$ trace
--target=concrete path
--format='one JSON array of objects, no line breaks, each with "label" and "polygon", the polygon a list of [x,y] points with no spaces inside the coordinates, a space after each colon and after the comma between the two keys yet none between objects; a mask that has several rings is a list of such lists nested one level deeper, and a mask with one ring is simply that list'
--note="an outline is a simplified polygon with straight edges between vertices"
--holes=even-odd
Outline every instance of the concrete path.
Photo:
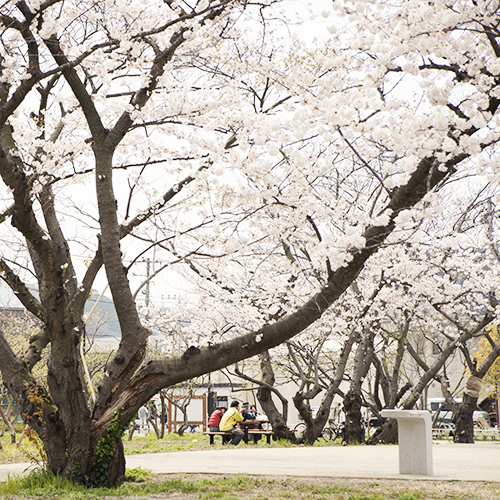
[{"label": "concrete path", "polygon": [[[244,447],[232,447],[202,451],[161,453],[127,456],[127,468],[143,467],[157,473],[168,474],[183,473],[270,475],[270,476],[380,478],[409,479],[476,480],[500,482],[500,443],[455,444],[439,442],[433,445],[433,463],[434,473],[433,477],[425,476],[399,475],[398,447],[394,445],[331,447],[292,447],[288,448]],[[0,465],[0,481],[4,481],[8,474],[22,474],[30,464]]]}]

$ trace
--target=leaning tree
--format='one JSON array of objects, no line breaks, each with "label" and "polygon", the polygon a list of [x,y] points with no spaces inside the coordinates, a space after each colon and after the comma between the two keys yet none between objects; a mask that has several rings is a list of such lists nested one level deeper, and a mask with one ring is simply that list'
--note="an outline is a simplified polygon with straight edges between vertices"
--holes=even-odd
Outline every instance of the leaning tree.
[{"label": "leaning tree", "polygon": [[[115,484],[126,468],[120,435],[139,407],[159,390],[223,367],[283,343],[312,325],[354,281],[369,259],[393,234],[396,239],[414,217],[431,217],[435,190],[457,173],[471,171],[472,159],[496,176],[495,162],[485,163],[497,143],[498,78],[500,73],[497,11],[485,2],[428,3],[371,1],[362,11],[345,3],[334,19],[346,18],[337,31],[332,23],[328,42],[315,51],[285,32],[264,26],[268,6],[271,18],[280,17],[273,2],[205,1],[190,2],[21,0],[4,2],[0,8],[0,174],[3,184],[3,236],[1,277],[42,325],[23,356],[17,356],[0,330],[0,368],[4,383],[22,410],[24,420],[41,437],[51,471],[87,484]],[[222,265],[229,283],[213,282],[207,293],[214,306],[205,315],[229,313],[228,286],[241,290],[241,302],[248,311],[255,300],[267,302],[274,315],[270,321],[240,313],[240,323],[224,332],[199,327],[196,340],[182,353],[143,363],[150,331],[141,322],[122,249],[131,238],[130,251],[144,255],[157,248],[192,272],[195,279],[217,276]],[[100,268],[104,268],[121,329],[120,344],[106,366],[94,400],[90,401],[80,349],[85,336],[84,305]],[[38,383],[31,373],[45,348],[49,352],[46,383]],[[88,265],[80,277],[75,258],[84,247]],[[94,194],[82,187],[89,176],[94,180]],[[36,282],[36,293],[28,286],[31,276]]]}]

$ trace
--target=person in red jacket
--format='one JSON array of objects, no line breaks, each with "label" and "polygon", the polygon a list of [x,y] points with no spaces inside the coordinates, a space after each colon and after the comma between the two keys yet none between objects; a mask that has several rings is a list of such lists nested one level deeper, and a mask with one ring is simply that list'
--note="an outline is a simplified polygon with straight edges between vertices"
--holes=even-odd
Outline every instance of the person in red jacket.
[{"label": "person in red jacket", "polygon": [[212,413],[210,417],[208,422],[209,430],[212,432],[218,432],[219,430],[219,425],[222,418],[227,408],[223,407],[219,407]]}]

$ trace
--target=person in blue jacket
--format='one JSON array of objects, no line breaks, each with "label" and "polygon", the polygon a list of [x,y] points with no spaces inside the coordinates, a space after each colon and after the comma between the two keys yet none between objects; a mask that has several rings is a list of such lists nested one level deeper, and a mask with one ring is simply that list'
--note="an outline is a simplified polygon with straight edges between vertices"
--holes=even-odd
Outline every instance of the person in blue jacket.
[{"label": "person in blue jacket", "polygon": [[[261,425],[257,423],[256,417],[257,418],[256,410],[255,406],[250,407],[249,403],[248,402],[244,402],[242,406],[242,408],[241,412],[244,419],[244,421],[250,421],[254,420],[256,421],[255,425],[251,426],[254,428],[261,428]],[[260,440],[262,436],[260,434],[255,436],[256,440],[256,441]]]}]

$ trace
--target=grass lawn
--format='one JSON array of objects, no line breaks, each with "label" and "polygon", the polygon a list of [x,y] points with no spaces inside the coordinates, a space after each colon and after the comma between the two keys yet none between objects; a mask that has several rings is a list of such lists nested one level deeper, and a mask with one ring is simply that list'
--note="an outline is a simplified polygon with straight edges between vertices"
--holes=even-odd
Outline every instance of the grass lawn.
[{"label": "grass lawn", "polygon": [[[147,434],[134,434],[133,439],[129,442],[127,434],[124,435],[123,441],[126,454],[134,454],[164,452],[189,451],[206,450],[211,449],[222,448],[221,440],[217,437],[214,445],[209,445],[209,438],[200,433],[190,434],[181,437],[175,434],[166,435],[164,439],[158,440],[154,432]],[[28,462],[34,459],[41,459],[39,451],[35,445],[34,441],[26,437],[22,441],[20,446],[10,443],[10,434],[6,433],[0,439],[2,450],[0,450],[0,464],[11,463]],[[293,446],[285,441],[277,442],[271,441],[271,446]],[[332,444],[319,440],[314,446],[331,446]],[[22,429],[18,427],[16,436],[18,441],[21,434]],[[257,446],[268,446],[263,438]],[[248,446],[241,442],[239,446]],[[250,446],[254,447],[256,445],[252,444]]]}]

